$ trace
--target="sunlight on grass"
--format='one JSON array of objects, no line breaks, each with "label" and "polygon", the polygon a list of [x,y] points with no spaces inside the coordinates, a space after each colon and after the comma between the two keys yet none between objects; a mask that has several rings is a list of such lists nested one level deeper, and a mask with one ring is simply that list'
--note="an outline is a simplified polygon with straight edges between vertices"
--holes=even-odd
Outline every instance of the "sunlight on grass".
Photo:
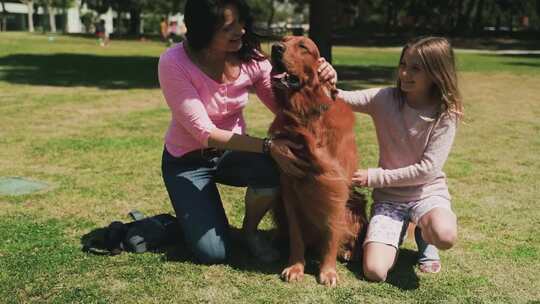
[{"label": "sunlight on grass", "polygon": [[[537,202],[540,185],[540,57],[536,55],[509,56],[457,52],[465,104],[465,121],[459,128],[454,148],[445,167],[460,227],[458,245],[443,254],[443,271],[434,276],[420,274],[415,267],[415,245],[407,241],[387,284],[371,284],[362,279],[359,264],[338,264],[341,285],[331,290],[317,285],[314,274],[318,266],[309,260],[305,280],[296,284],[285,284],[277,277],[286,260],[267,265],[255,261],[240,243],[234,249],[234,257],[225,265],[206,266],[194,264],[190,253],[180,246],[160,253],[124,254],[112,257],[85,254],[81,251],[83,236],[115,220],[129,221],[127,213],[134,208],[152,214],[173,212],[161,178],[160,161],[164,136],[170,117],[157,83],[156,68],[158,56],[166,48],[158,42],[113,41],[109,47],[100,48],[94,38],[58,36],[51,42],[42,34],[0,33],[0,146],[0,176],[22,176],[54,184],[54,190],[33,195],[0,196],[0,295],[6,303],[36,302],[55,303],[159,303],[163,302],[264,303],[283,302],[285,298],[297,303],[377,303],[444,303],[449,302],[492,303],[531,303],[540,299],[540,236],[540,213]],[[340,88],[362,88],[392,84],[400,49],[336,47],[334,63],[340,73]],[[371,119],[364,115],[357,115],[356,133],[362,168],[377,166],[377,144]],[[243,215],[243,189],[219,187],[231,226],[240,228]],[[251,134],[263,137],[272,117],[255,96],[251,96],[246,115]],[[266,217],[261,228],[268,230],[273,226]]]}]

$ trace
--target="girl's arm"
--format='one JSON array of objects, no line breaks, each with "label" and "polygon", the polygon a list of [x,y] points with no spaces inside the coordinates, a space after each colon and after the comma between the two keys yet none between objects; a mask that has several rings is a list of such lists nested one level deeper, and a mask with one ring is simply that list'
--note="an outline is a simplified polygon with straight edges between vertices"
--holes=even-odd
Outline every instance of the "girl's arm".
[{"label": "girl's arm", "polygon": [[351,91],[338,90],[338,97],[345,101],[345,103],[349,104],[354,111],[363,113],[370,114],[374,113],[377,100],[384,100],[389,97],[382,96],[385,94],[392,94],[391,88],[374,88],[370,89]]},{"label": "girl's arm", "polygon": [[421,185],[431,181],[440,174],[448,156],[456,133],[456,120],[445,115],[439,121],[439,125],[433,131],[423,155],[419,162],[412,165],[401,168],[395,169],[371,168],[367,170],[367,185],[374,188],[393,187],[399,187]]}]

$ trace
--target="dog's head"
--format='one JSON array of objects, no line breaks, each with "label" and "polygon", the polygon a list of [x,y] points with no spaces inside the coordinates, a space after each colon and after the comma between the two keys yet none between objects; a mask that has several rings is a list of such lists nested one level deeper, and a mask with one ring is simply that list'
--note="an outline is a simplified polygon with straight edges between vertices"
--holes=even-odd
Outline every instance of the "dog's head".
[{"label": "dog's head", "polygon": [[272,73],[272,83],[275,88],[288,91],[296,91],[307,85],[312,87],[319,83],[317,69],[319,65],[318,60],[320,56],[319,50],[313,41],[307,37],[297,36],[288,36],[283,38],[281,42],[275,43],[272,47],[271,57],[273,66]]}]

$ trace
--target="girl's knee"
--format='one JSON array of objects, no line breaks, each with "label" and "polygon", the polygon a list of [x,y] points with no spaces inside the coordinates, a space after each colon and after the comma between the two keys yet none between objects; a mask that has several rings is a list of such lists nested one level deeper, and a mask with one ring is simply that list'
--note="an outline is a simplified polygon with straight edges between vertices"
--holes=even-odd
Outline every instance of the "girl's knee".
[{"label": "girl's knee", "polygon": [[386,280],[389,270],[393,267],[395,260],[397,256],[397,249],[392,246],[386,244],[374,242],[368,242],[364,247],[363,267],[363,271],[365,276],[367,280],[378,282],[381,282]]},{"label": "girl's knee", "polygon": [[383,263],[364,263],[363,269],[365,278],[370,281],[379,282],[383,282],[386,280],[388,273],[390,269],[388,266]]},{"label": "girl's knee", "polygon": [[386,280],[389,271],[393,265],[393,259],[391,259],[389,255],[387,258],[384,254],[379,255],[375,255],[371,254],[370,256],[364,256],[363,267],[364,276],[365,276],[367,280],[377,282],[382,282]]},{"label": "girl's knee", "polygon": [[439,249],[446,250],[452,248],[455,244],[457,240],[457,229],[454,227],[442,227],[438,229],[437,229],[435,237],[437,244],[435,244]]}]

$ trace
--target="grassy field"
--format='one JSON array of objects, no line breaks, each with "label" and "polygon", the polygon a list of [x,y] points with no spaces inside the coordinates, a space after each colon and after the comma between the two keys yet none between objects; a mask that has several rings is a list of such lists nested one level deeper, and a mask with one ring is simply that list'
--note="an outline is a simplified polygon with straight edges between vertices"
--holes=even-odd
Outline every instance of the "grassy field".
[{"label": "grassy field", "polygon": [[[387,283],[368,283],[361,277],[359,264],[340,264],[338,268],[341,279],[339,287],[328,290],[315,282],[316,264],[310,261],[304,281],[288,285],[277,277],[286,259],[266,266],[251,258],[239,244],[229,264],[204,267],[193,263],[191,254],[180,244],[159,253],[123,254],[113,257],[88,254],[81,251],[81,244],[90,233],[114,220],[128,220],[127,212],[136,208],[147,214],[173,212],[161,180],[160,165],[162,141],[170,116],[158,87],[156,73],[157,58],[165,46],[155,42],[113,41],[109,47],[100,48],[95,39],[57,36],[52,39],[40,34],[0,33],[0,177],[21,176],[52,183],[52,190],[30,195],[0,197],[0,303],[281,303],[540,303],[540,210],[538,202],[540,181],[540,55],[509,56],[486,54],[458,53],[461,86],[465,97],[466,119],[459,129],[454,148],[445,167],[460,228],[458,246],[442,254],[444,271],[437,275],[422,275],[415,267],[415,246],[408,240]],[[335,47],[334,54],[342,88],[362,88],[392,84],[399,53],[395,48],[355,48]],[[372,124],[367,116],[357,116],[357,140],[364,167],[376,165],[378,152]],[[228,218],[234,227],[240,227],[243,213],[243,189],[221,187]],[[252,134],[263,135],[272,117],[253,96],[246,115]],[[262,229],[271,230],[271,222],[265,218]]]}]

